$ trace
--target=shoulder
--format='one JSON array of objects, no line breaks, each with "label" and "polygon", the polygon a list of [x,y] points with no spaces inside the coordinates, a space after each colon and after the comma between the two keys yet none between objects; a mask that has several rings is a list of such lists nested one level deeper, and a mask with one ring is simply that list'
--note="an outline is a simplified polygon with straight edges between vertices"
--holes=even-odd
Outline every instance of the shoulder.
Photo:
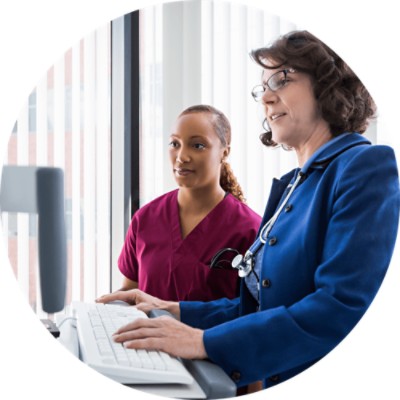
[{"label": "shoulder", "polygon": [[351,193],[356,194],[362,197],[367,195],[373,198],[388,198],[394,196],[399,197],[399,179],[397,163],[394,151],[391,147],[384,145],[362,145],[351,148],[339,155],[327,169],[331,171],[326,176],[334,176],[326,181],[332,192],[339,196],[345,193]]},{"label": "shoulder", "polygon": [[165,209],[168,209],[176,203],[177,193],[177,188],[160,196],[152,200],[144,205],[134,213],[134,218],[141,218],[150,214],[153,216],[153,217],[162,212],[165,212]]},{"label": "shoulder", "polygon": [[390,147],[386,145],[371,145],[366,144],[364,145],[355,146],[340,154],[335,161],[336,162],[339,175],[344,174],[351,174],[357,171],[359,175],[388,175],[386,174],[398,176],[397,164],[394,150]]},{"label": "shoulder", "polygon": [[240,201],[231,194],[228,194],[224,200],[225,204],[225,208],[227,208],[232,216],[237,218],[238,214],[242,218],[249,220],[254,223],[259,224],[261,220],[261,216],[253,210],[246,204]]},{"label": "shoulder", "polygon": [[384,162],[387,161],[391,162],[395,160],[395,155],[394,151],[390,146],[379,144],[362,144],[364,145],[355,146],[349,149],[343,153],[339,158],[347,159],[349,160],[354,159],[360,157],[364,159],[373,159],[378,156],[385,156],[384,160],[379,160],[375,159],[375,162],[380,161]]},{"label": "shoulder", "polygon": [[325,163],[325,160],[335,161],[338,163],[346,163],[346,162],[360,157],[364,159],[373,158],[380,154],[384,154],[390,160],[396,161],[395,160],[394,150],[389,146],[380,144],[372,144],[370,140],[363,135],[356,132],[351,132],[342,134],[334,138],[321,148],[320,153],[316,156],[315,163],[320,165]]}]

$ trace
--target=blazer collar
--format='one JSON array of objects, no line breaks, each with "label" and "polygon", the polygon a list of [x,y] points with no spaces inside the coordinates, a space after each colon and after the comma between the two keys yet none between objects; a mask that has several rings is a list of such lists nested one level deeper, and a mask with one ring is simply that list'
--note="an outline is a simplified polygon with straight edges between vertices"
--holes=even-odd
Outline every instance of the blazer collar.
[{"label": "blazer collar", "polygon": [[[310,169],[325,169],[331,161],[341,153],[354,146],[365,144],[371,144],[371,142],[358,133],[343,133],[321,146],[310,158],[300,170],[305,174]],[[273,179],[272,185],[269,198],[267,202],[261,227],[274,213],[285,190],[290,182],[299,171],[299,168],[296,168],[281,177],[280,179]]]},{"label": "blazer collar", "polygon": [[311,168],[322,169],[326,167],[330,162],[340,154],[350,148],[357,145],[366,144],[371,144],[371,142],[360,134],[358,133],[350,133],[346,132],[332,139],[319,148],[310,158],[304,165],[301,169],[302,172],[305,173]]}]

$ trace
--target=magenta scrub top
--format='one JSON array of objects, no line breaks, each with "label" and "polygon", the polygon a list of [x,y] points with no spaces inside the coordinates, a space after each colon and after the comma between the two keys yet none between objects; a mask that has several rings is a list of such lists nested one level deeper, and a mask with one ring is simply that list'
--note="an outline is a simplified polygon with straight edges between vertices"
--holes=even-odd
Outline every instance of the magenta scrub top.
[{"label": "magenta scrub top", "polygon": [[233,298],[238,295],[238,275],[236,270],[228,269],[209,269],[212,257],[221,249],[226,247],[235,248],[243,255],[253,242],[261,220],[260,216],[229,193],[186,237],[182,240],[177,197],[178,189],[161,196],[142,207],[133,216],[118,262],[119,269],[126,278],[138,282],[139,289],[161,299],[174,301],[191,300],[208,301],[223,297]]}]

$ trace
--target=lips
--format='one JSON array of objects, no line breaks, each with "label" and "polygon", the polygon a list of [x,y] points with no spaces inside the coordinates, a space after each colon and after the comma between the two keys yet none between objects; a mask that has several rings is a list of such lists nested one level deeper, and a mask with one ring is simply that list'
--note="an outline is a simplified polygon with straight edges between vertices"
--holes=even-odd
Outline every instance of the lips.
[{"label": "lips", "polygon": [[286,115],[286,113],[271,113],[269,116],[270,121],[273,122],[282,117]]},{"label": "lips", "polygon": [[186,176],[192,174],[194,171],[190,169],[184,168],[174,168],[174,172],[178,175],[181,176]]}]

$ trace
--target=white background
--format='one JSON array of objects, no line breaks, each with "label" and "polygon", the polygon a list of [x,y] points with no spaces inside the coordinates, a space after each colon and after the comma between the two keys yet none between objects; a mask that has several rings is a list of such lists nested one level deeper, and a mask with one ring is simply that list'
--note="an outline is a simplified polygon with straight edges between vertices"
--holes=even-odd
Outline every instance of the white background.
[{"label": "white background", "polygon": [[[49,67],[83,36],[110,20],[141,7],[159,3],[162,1],[94,0],[12,0],[0,2],[0,161],[2,165],[9,135],[23,103]],[[349,63],[369,89],[378,105],[383,129],[382,141],[395,147],[399,154],[400,136],[397,119],[400,114],[399,53],[399,23],[393,2],[388,0],[356,2],[337,0],[329,2],[305,0],[268,1],[241,0],[246,4],[258,7],[279,15],[312,32],[330,46]],[[343,343],[314,367],[289,381],[265,392],[254,394],[252,398],[286,399],[307,399],[368,398],[399,399],[400,319],[400,262],[397,248],[391,267],[376,299],[363,319]],[[75,359],[46,333],[20,293],[1,242],[0,252],[0,398],[68,399],[89,397],[99,399],[115,398],[119,396],[152,397],[140,392],[134,392],[99,375]]]}]

